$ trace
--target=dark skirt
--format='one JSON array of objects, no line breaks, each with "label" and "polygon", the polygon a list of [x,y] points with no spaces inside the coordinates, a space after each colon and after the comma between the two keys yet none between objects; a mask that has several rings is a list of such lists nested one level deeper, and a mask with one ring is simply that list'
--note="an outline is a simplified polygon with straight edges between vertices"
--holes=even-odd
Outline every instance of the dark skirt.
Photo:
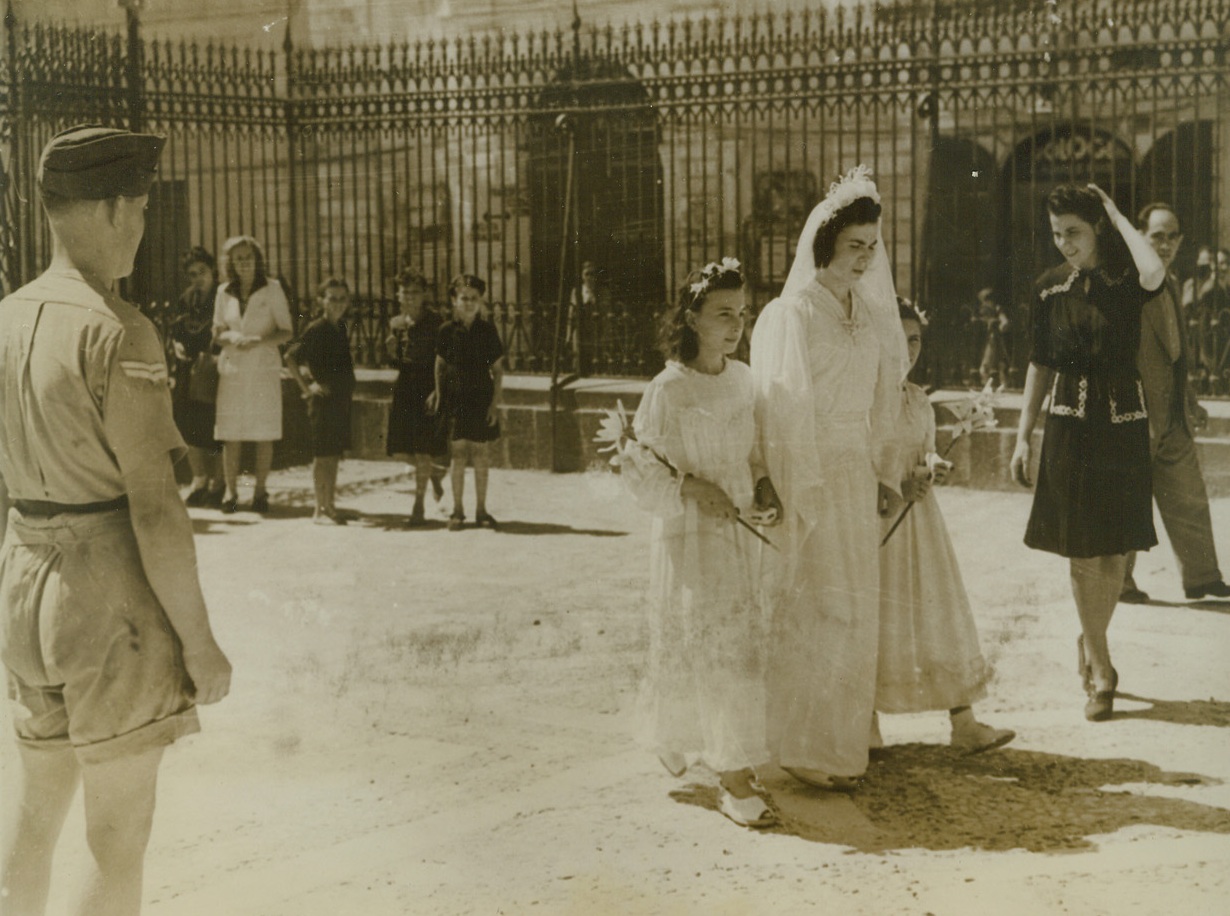
[{"label": "dark skirt", "polygon": [[403,370],[399,375],[394,386],[387,433],[387,455],[394,456],[398,454],[443,456],[448,452],[448,429],[444,418],[438,414],[427,413],[426,400],[435,388],[431,379],[416,378],[414,374]]},{"label": "dark skirt", "polygon": [[1158,543],[1153,521],[1149,428],[1139,396],[1139,382],[1134,379],[1124,381],[1088,376],[1082,385],[1079,376],[1060,376],[1046,423],[1033,504],[1025,537],[1027,546],[1075,559],[1109,556],[1150,548]]},{"label": "dark skirt", "polygon": [[317,397],[313,399],[313,408],[309,419],[312,438],[314,457],[337,457],[351,447],[351,394]]},{"label": "dark skirt", "polygon": [[172,394],[173,418],[187,445],[215,452],[221,448],[221,443],[214,438],[215,416],[215,403],[193,400],[189,395],[189,368],[185,365],[182,369],[176,368],[176,385]]}]

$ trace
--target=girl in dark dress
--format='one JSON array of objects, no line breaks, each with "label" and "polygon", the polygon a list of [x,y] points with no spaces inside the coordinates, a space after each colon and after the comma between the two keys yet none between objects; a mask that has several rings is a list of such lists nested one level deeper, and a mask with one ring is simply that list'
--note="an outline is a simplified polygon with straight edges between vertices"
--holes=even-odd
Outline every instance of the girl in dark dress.
[{"label": "girl in dark dress", "polygon": [[177,313],[170,325],[168,333],[174,358],[173,410],[175,422],[188,446],[188,457],[193,476],[190,490],[185,500],[188,506],[220,505],[224,488],[219,463],[222,444],[214,438],[216,383],[216,371],[211,386],[192,378],[215,370],[205,362],[212,361],[216,364],[212,336],[212,324],[217,286],[216,261],[207,249],[197,246],[185,253],[182,264],[190,285],[179,298]]},{"label": "girl in dark dress", "polygon": [[448,464],[448,440],[446,426],[427,404],[435,388],[434,371],[436,346],[440,323],[438,316],[423,303],[428,285],[425,275],[408,267],[397,276],[397,295],[400,312],[390,320],[390,333],[384,342],[389,355],[400,371],[394,386],[387,433],[387,454],[414,464],[416,480],[415,503],[407,524],[418,525],[425,521],[424,503],[429,482],[438,501],[443,495],[442,479]]},{"label": "girl in dark dress", "polygon": [[1062,185],[1047,196],[1053,238],[1066,263],[1039,276],[1035,289],[1032,350],[1011,473],[1015,481],[1030,486],[1031,437],[1046,395],[1050,396],[1033,506],[1025,537],[1028,546],[1069,558],[1072,588],[1082,628],[1078,643],[1078,665],[1088,697],[1084,715],[1093,722],[1111,718],[1117,677],[1109,656],[1107,629],[1120,592],[1128,551],[1148,549],[1158,542],[1153,526],[1149,434],[1143,392],[1136,366],[1143,306],[1162,284],[1166,270],[1150,245],[1101,189],[1091,184],[1088,189]]},{"label": "girl in dark dress", "polygon": [[496,520],[487,512],[486,501],[489,466],[489,444],[500,436],[499,415],[502,393],[503,365],[503,346],[493,325],[481,315],[486,284],[476,276],[462,273],[450,282],[449,293],[454,317],[441,326],[437,343],[435,366],[435,388],[430,406],[438,406],[450,425],[452,480],[454,502],[448,530],[460,530],[464,523],[464,477],[467,463],[474,467],[476,502],[475,522],[481,527],[496,528]]}]

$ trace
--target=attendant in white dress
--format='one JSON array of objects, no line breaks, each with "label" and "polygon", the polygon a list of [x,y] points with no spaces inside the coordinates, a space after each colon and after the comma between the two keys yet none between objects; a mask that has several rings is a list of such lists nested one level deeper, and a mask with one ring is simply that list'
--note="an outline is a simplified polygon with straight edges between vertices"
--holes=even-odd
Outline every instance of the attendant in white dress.
[{"label": "attendant in white dress", "polygon": [[230,238],[222,248],[229,282],[217,290],[213,321],[215,341],[221,346],[215,436],[224,443],[225,491],[221,510],[230,513],[237,511],[237,490],[242,442],[255,442],[255,488],[251,508],[264,514],[269,508],[266,482],[272,463],[273,442],[282,438],[281,356],[278,347],[293,337],[293,324],[285,294],[277,279],[268,277],[264,253],[258,242],[248,235]]},{"label": "attendant in white dress", "polygon": [[667,326],[667,367],[648,384],[633,422],[637,441],[629,444],[622,455],[622,478],[641,506],[652,513],[650,651],[642,702],[648,741],[672,774],[681,775],[697,759],[721,776],[723,813],[743,826],[766,826],[775,822],[772,812],[752,786],[753,767],[768,762],[764,710],[765,632],[756,593],[755,567],[760,545],[753,533],[735,523],[738,515],[766,522],[777,519],[777,500],[759,457],[755,432],[753,390],[749,366],[730,358],[742,338],[745,308],[743,280],[736,261],[728,258],[692,275]]},{"label": "attendant in white dress", "polygon": [[783,295],[768,304],[758,319],[752,339],[751,358],[762,444],[768,470],[783,503],[782,558],[766,553],[765,588],[772,619],[768,681],[768,736],[774,760],[799,780],[823,788],[851,790],[866,769],[875,700],[879,621],[878,484],[898,488],[889,440],[908,363],[892,279],[879,233],[880,198],[867,170],[859,166],[836,184],[807,220]]},{"label": "attendant in white dress", "polygon": [[[881,540],[886,535],[908,505],[913,504],[879,552],[881,567],[879,656],[875,706],[880,712],[905,713],[948,709],[950,714],[952,746],[964,753],[976,753],[1004,745],[1016,737],[1013,731],[993,728],[976,720],[970,705],[984,696],[992,673],[981,652],[976,627],[953,548],[932,485],[943,481],[952,466],[936,453],[935,411],[924,389],[907,381],[900,390],[902,406],[893,438],[900,495],[886,491],[881,506]],[[911,366],[915,364],[922,349],[922,320],[910,305],[902,301],[899,309]],[[872,745],[877,745],[878,727],[873,730]]]}]

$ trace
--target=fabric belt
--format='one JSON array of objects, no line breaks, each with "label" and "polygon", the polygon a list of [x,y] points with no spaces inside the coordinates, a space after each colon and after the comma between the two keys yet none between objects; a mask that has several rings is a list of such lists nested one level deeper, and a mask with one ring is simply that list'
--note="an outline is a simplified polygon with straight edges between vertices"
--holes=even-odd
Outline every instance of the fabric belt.
[{"label": "fabric belt", "polygon": [[66,504],[48,501],[16,499],[12,504],[21,514],[32,517],[48,518],[63,514],[85,515],[126,509],[129,503],[127,495],[122,495],[114,499],[82,504]]}]

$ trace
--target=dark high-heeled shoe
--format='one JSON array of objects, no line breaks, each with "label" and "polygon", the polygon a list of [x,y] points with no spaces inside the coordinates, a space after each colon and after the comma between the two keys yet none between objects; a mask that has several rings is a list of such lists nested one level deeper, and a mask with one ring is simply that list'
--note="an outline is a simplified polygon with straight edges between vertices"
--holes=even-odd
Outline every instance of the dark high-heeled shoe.
[{"label": "dark high-heeled shoe", "polygon": [[[1077,641],[1078,651],[1078,672],[1081,676],[1083,686],[1087,693],[1093,691],[1092,668],[1086,657],[1083,645],[1083,637],[1078,635]],[[1112,681],[1111,691],[1117,690],[1118,681],[1117,671],[1112,665],[1111,669]]]},{"label": "dark high-heeled shoe", "polygon": [[238,508],[238,500],[234,497],[223,499],[219,507],[221,512],[225,514],[234,514]]},{"label": "dark high-heeled shoe", "polygon": [[1091,690],[1084,709],[1086,720],[1095,722],[1110,720],[1113,716],[1113,706],[1115,691],[1111,689],[1102,691]]},{"label": "dark high-heeled shoe", "polygon": [[1117,670],[1111,665],[1111,687],[1106,690],[1097,690],[1094,684],[1091,665],[1088,663],[1084,649],[1082,636],[1078,636],[1078,671],[1082,678],[1083,686],[1088,697],[1084,711],[1087,721],[1107,721],[1113,717],[1113,703],[1119,680]]}]

